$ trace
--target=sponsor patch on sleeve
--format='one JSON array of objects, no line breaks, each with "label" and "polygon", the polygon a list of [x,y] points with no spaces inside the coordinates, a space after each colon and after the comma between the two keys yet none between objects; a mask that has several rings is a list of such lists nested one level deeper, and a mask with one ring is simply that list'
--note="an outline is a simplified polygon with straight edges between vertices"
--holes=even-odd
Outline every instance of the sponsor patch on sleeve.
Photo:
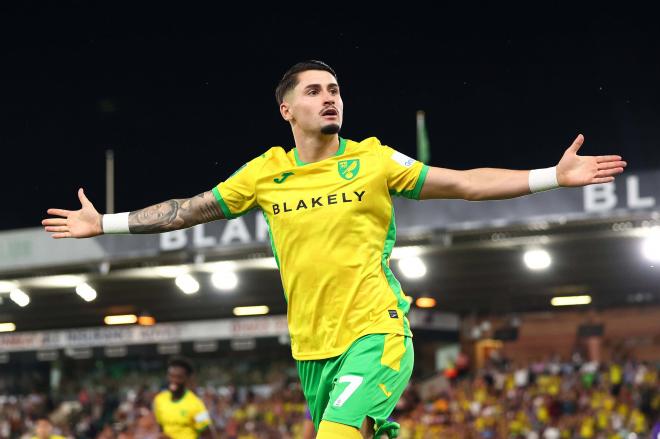
[{"label": "sponsor patch on sleeve", "polygon": [[396,162],[405,167],[409,167],[413,165],[416,161],[416,160],[405,155],[397,151],[396,151],[392,154],[391,158]]},{"label": "sponsor patch on sleeve", "polygon": [[208,414],[207,410],[196,415],[194,419],[198,423],[209,421],[210,417],[209,416],[209,412]]}]

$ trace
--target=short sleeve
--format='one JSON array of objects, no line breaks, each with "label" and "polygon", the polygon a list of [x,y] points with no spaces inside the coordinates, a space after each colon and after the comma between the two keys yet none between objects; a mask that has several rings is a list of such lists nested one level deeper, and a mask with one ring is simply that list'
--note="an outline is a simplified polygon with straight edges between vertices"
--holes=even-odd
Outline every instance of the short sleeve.
[{"label": "short sleeve", "polygon": [[245,164],[232,174],[229,178],[212,189],[214,195],[220,206],[225,218],[232,219],[241,216],[257,206],[256,183],[260,172],[266,159],[266,153]]},{"label": "short sleeve", "polygon": [[393,149],[383,144],[380,148],[382,158],[384,171],[387,179],[388,188],[391,194],[418,200],[428,171],[428,166]]},{"label": "short sleeve", "polygon": [[202,401],[198,401],[196,409],[193,415],[194,423],[194,427],[196,431],[200,432],[206,429],[211,423],[210,416],[208,411]]}]

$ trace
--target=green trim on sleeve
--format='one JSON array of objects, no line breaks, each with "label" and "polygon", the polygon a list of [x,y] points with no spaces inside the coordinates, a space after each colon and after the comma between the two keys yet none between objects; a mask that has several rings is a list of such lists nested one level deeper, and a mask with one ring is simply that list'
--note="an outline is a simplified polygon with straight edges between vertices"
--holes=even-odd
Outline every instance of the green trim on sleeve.
[{"label": "green trim on sleeve", "polygon": [[411,199],[418,200],[426,178],[429,168],[427,165],[423,165],[417,180],[414,188],[410,190],[397,191],[393,189],[389,190],[390,195],[400,196]]},{"label": "green trim on sleeve", "polygon": [[419,200],[421,191],[423,187],[427,174],[429,170],[429,166],[424,164],[421,171],[419,175],[414,189],[411,194],[411,198],[416,199],[414,200]]},{"label": "green trim on sleeve", "polygon": [[212,189],[212,192],[218,202],[223,213],[226,219],[232,219],[236,217],[236,216],[232,214],[222,197],[217,187],[217,186]]},{"label": "green trim on sleeve", "polygon": [[209,429],[211,425],[209,421],[209,424],[206,425],[200,429],[196,428],[195,429],[198,434],[200,434]]}]

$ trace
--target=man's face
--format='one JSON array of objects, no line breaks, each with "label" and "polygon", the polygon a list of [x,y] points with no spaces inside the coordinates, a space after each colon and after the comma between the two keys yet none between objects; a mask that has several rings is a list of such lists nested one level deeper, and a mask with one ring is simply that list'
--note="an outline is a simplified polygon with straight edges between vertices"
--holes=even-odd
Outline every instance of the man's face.
[{"label": "man's face", "polygon": [[186,371],[183,367],[177,366],[172,366],[168,368],[167,376],[168,382],[168,387],[171,392],[175,394],[180,394],[186,389],[188,378]]},{"label": "man's face", "polygon": [[337,82],[333,75],[328,72],[320,70],[310,70],[298,73],[298,85],[286,95],[280,109],[283,117],[303,131],[312,133],[321,132],[325,134],[335,134],[339,132],[343,118],[343,104]]},{"label": "man's face", "polygon": [[49,438],[52,432],[52,427],[50,423],[46,420],[41,419],[37,421],[35,428],[35,433],[38,438]]}]

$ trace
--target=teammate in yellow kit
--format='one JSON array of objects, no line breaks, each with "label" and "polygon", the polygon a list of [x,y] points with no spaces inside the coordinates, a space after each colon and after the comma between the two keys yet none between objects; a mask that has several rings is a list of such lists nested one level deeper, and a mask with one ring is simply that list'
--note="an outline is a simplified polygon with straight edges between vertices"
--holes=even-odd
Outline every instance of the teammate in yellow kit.
[{"label": "teammate in yellow kit", "polygon": [[392,194],[415,199],[459,198],[473,201],[512,198],[561,186],[578,186],[612,181],[626,165],[619,156],[577,156],[584,139],[579,135],[555,167],[526,171],[486,168],[461,171],[428,166],[406,156],[372,137],[358,142],[338,136],[343,120],[343,103],[335,70],[320,61],[308,61],[296,64],[286,72],[275,90],[281,116],[291,125],[295,148],[272,147],[252,160],[211,190],[187,199],[174,199],[132,212],[101,216],[80,189],[81,210],[48,209],[48,214],[58,216],[42,221],[54,238],[89,237],[105,233],[156,233],[180,229],[219,219],[230,219],[259,208],[268,222],[272,247],[279,267],[287,301],[292,350],[319,439],[361,437],[360,428],[366,420],[375,424],[376,433],[396,437],[398,425],[387,420],[409,379],[413,364],[412,336],[406,316],[410,304],[389,267],[389,258],[396,238]]},{"label": "teammate in yellow kit", "polygon": [[53,434],[53,426],[49,419],[45,418],[41,418],[36,421],[35,426],[35,433],[32,439],[65,439],[64,436]]},{"label": "teammate in yellow kit", "polygon": [[162,391],[155,396],[153,403],[153,409],[155,417],[162,430],[164,437],[176,439],[215,438],[215,432],[208,412],[204,404],[192,391],[187,388],[193,371],[192,363],[183,358],[174,358],[169,361],[167,371],[168,389]]}]

